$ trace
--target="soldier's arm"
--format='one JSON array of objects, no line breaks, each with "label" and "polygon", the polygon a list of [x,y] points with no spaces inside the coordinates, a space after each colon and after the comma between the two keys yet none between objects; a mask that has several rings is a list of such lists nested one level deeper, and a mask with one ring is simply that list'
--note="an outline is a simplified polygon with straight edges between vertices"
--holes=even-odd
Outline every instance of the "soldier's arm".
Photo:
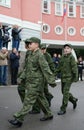
[{"label": "soldier's arm", "polygon": [[76,62],[74,57],[72,57],[71,60],[71,65],[73,77],[74,81],[77,81],[78,79],[78,71],[77,62]]},{"label": "soldier's arm", "polygon": [[45,59],[43,55],[40,55],[39,58],[39,64],[42,72],[44,76],[49,84],[54,84],[56,87],[55,78],[55,77],[51,71],[49,67],[48,63]]},{"label": "soldier's arm", "polygon": [[46,58],[46,59],[52,72],[55,73],[55,65],[51,56],[48,52]]}]

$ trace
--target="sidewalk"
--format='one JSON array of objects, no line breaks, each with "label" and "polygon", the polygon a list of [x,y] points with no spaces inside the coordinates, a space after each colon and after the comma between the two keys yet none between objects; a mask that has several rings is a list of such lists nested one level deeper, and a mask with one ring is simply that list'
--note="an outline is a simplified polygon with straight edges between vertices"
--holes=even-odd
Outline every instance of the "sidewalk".
[{"label": "sidewalk", "polygon": [[[71,103],[68,104],[67,110],[66,114],[62,116],[58,116],[57,113],[59,110],[61,105],[62,99],[61,89],[60,84],[61,86],[60,82],[58,82],[56,88],[53,88],[49,87],[49,88],[51,92],[54,96],[53,101],[52,99],[52,104],[51,109],[53,113],[54,117],[54,119],[49,121],[42,122],[41,123],[39,119],[43,116],[43,115],[42,111],[41,113],[36,115],[32,115],[28,114],[25,119],[23,126],[17,130],[84,130],[84,81],[79,81],[76,83],[72,84],[71,91],[74,96],[78,98],[78,105],[76,110],[73,110],[73,107]],[[22,104],[19,97],[17,90],[17,86],[7,86],[3,87],[0,87],[0,130],[13,130],[17,129],[13,127],[8,123],[8,119],[11,119],[13,114],[17,111],[22,107]]]}]

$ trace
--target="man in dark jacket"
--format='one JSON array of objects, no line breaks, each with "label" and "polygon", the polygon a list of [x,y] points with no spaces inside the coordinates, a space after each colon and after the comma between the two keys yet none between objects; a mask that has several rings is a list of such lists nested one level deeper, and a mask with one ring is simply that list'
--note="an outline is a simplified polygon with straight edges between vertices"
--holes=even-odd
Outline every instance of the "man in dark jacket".
[{"label": "man in dark jacket", "polygon": [[11,83],[12,85],[16,85],[17,83],[17,77],[19,65],[19,62],[20,56],[17,50],[15,49],[17,48],[13,48],[12,53],[10,55],[10,63],[11,67],[10,65],[11,71]]},{"label": "man in dark jacket", "polygon": [[20,33],[22,30],[22,28],[20,29],[19,30],[17,25],[14,25],[12,31],[12,48],[16,48],[18,51],[20,42],[21,39],[20,37]]},{"label": "man in dark jacket", "polygon": [[2,36],[3,43],[3,47],[6,47],[8,50],[8,44],[11,40],[10,39],[10,33],[8,31],[12,28],[7,26],[8,25],[3,25],[3,29],[2,27],[3,31],[3,38]]}]

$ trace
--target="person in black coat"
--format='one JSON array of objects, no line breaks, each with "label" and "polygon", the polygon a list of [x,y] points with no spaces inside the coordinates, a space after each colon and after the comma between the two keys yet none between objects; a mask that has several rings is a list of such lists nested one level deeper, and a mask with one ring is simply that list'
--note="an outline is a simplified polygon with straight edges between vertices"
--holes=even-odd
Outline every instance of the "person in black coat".
[{"label": "person in black coat", "polygon": [[18,51],[20,42],[21,39],[20,34],[21,30],[22,32],[22,27],[20,30],[19,27],[16,25],[14,25],[12,31],[12,48],[16,48]]},{"label": "person in black coat", "polygon": [[8,31],[12,28],[7,26],[8,25],[3,25],[2,30],[3,28],[3,38],[2,36],[3,43],[3,47],[6,47],[8,50],[8,44],[11,40],[10,37],[10,33]]},{"label": "person in black coat", "polygon": [[78,58],[78,79],[79,77],[82,82],[83,80],[83,60],[81,56]]},{"label": "person in black coat", "polygon": [[11,53],[10,56],[10,61],[11,75],[11,84],[13,85],[17,85],[17,78],[19,65],[20,54],[19,53],[16,49],[17,48],[13,48]]}]

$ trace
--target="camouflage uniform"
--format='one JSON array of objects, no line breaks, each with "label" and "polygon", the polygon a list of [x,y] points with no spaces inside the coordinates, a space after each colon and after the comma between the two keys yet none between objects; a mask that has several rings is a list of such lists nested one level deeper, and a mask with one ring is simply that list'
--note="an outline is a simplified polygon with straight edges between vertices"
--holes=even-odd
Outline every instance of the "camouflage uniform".
[{"label": "camouflage uniform", "polygon": [[[44,56],[46,60],[47,61],[51,71],[52,71],[54,75],[55,71],[55,66],[52,59],[51,55],[47,52],[43,54],[45,55]],[[46,80],[45,79],[44,88],[44,92],[49,104],[50,107],[51,105],[51,100],[53,97],[53,95],[49,92],[48,88],[48,84]]]},{"label": "camouflage uniform", "polygon": [[18,90],[19,95],[22,102],[23,103],[24,102],[25,94],[26,85],[25,84],[25,71],[27,60],[27,58],[31,52],[30,50],[27,50],[25,57],[24,65],[23,69],[18,75],[18,79],[21,80],[20,83],[17,88]]},{"label": "camouflage uniform", "polygon": [[72,54],[70,53],[71,54],[64,55],[61,57],[58,68],[57,67],[57,72],[60,72],[61,74],[61,85],[62,87],[61,88],[63,96],[62,105],[60,109],[63,111],[67,111],[66,110],[68,104],[68,100],[69,101],[74,104],[76,100],[75,96],[74,98],[73,95],[70,93],[69,93],[72,82],[76,82],[78,79],[78,73],[77,64]]},{"label": "camouflage uniform", "polygon": [[[44,93],[47,100],[49,104],[50,107],[51,105],[51,100],[53,97],[53,95],[49,92],[48,85],[48,84],[45,78],[44,79]],[[55,73],[55,66],[52,59],[50,54],[47,52],[43,54],[45,55],[44,56],[46,60],[47,61],[50,68],[53,73]],[[34,105],[31,113],[39,113],[40,112],[40,108],[38,104],[38,102],[36,102],[35,105]]]},{"label": "camouflage uniform", "polygon": [[55,79],[54,75],[52,73],[49,68],[48,64],[45,59],[43,55],[40,51],[39,49],[37,50],[36,51],[31,53],[28,57],[28,58],[25,69],[25,87],[26,85],[25,96],[23,106],[23,108],[18,112],[14,114],[14,117],[19,121],[23,121],[25,116],[32,108],[32,107],[36,101],[38,101],[39,105],[44,113],[46,118],[47,117],[48,117],[52,115],[52,113],[50,109],[49,108],[48,102],[47,101],[44,95],[44,84],[42,87],[42,85],[44,81],[44,77],[46,78],[47,82],[53,86],[53,87],[56,86]]}]

